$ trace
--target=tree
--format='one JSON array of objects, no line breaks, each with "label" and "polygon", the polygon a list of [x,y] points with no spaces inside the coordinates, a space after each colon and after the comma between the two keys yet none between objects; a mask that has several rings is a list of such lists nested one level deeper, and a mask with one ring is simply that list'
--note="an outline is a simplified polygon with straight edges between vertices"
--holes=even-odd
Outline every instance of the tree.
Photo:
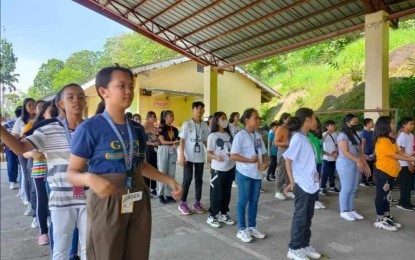
[{"label": "tree", "polygon": [[2,102],[4,111],[8,117],[9,116],[14,117],[14,111],[17,106],[22,105],[23,101],[25,95],[23,93],[14,91],[16,92],[14,92],[5,94],[4,99]]},{"label": "tree", "polygon": [[81,84],[87,80],[85,79],[88,79],[85,74],[80,71],[74,70],[66,67],[59,71],[58,73],[55,77],[53,81],[53,85],[52,92],[55,92],[54,93],[58,91],[64,86],[70,83],[74,83]]},{"label": "tree", "polygon": [[1,79],[2,91],[6,91],[6,86],[10,92],[15,91],[16,91],[16,87],[13,84],[18,82],[17,76],[18,78],[19,74],[13,73],[15,71],[16,67],[17,58],[14,54],[12,44],[5,39],[1,39],[0,64],[0,70],[1,74],[0,75]]},{"label": "tree", "polygon": [[65,62],[64,67],[68,69],[73,72],[81,73],[85,76],[78,79],[77,83],[81,84],[86,81],[94,77],[97,70],[98,70],[97,65],[99,60],[102,53],[100,52],[95,52],[87,50],[77,52],[73,53]]},{"label": "tree", "polygon": [[42,64],[33,82],[33,86],[29,88],[29,96],[30,96],[36,99],[49,95],[53,92],[53,82],[57,75],[62,70],[64,66],[64,62],[60,60],[56,59],[49,59],[47,62]]}]

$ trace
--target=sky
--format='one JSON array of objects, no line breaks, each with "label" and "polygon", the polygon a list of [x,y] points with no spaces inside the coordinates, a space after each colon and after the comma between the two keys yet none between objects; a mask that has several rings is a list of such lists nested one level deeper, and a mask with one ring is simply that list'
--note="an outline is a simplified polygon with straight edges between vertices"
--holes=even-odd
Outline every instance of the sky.
[{"label": "sky", "polygon": [[19,81],[15,86],[20,90],[24,92],[31,86],[41,64],[47,62],[48,59],[55,58],[65,61],[71,54],[77,51],[86,50],[97,51],[102,49],[106,39],[125,33],[132,31],[129,29],[70,0],[1,0],[1,37],[6,39],[13,44],[14,53],[18,59],[15,73],[20,74]]}]

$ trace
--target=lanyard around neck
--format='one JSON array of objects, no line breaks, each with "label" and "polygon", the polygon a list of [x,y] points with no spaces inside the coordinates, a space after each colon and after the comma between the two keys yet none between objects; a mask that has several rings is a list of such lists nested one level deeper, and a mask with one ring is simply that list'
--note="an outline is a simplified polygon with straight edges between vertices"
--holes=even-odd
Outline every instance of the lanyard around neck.
[{"label": "lanyard around neck", "polygon": [[253,143],[255,151],[255,152],[258,156],[258,148],[257,143],[255,139],[255,130],[253,133],[253,137],[251,136],[251,132],[250,134],[246,128],[243,130],[246,131],[246,132],[249,136]]},{"label": "lanyard around neck", "polygon": [[193,119],[192,119],[195,125],[195,130],[197,142],[198,142],[199,137],[200,137],[199,135],[201,131],[202,126],[202,122],[200,122],[199,130],[198,132],[197,125],[197,124],[195,120]]}]

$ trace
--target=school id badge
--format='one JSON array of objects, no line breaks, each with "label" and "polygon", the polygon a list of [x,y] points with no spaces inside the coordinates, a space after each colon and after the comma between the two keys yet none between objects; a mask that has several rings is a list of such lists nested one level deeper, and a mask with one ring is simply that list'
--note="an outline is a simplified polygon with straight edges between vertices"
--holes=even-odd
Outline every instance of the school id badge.
[{"label": "school id badge", "polygon": [[200,153],[201,152],[201,148],[199,144],[200,143],[196,143],[194,147],[194,152],[196,153]]},{"label": "school id badge", "polygon": [[122,198],[121,203],[122,201],[121,210],[121,214],[124,214],[133,213],[133,210],[134,202],[142,199],[142,191],[138,191],[140,192],[129,193],[122,195]]}]

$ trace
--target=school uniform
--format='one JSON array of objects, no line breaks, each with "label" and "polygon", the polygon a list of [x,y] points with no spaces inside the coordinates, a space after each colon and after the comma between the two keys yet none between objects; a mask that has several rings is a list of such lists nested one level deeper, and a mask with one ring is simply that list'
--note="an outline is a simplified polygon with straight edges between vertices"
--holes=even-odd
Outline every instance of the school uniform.
[{"label": "school uniform", "polygon": [[[89,260],[111,260],[116,259],[135,260],[148,259],[151,234],[151,210],[149,190],[145,184],[141,172],[144,159],[146,140],[143,127],[139,124],[129,120],[133,146],[131,181],[131,188],[126,190],[127,180],[127,170],[124,151],[115,131],[117,131],[129,150],[130,142],[127,125],[113,124],[114,130],[102,113],[85,121],[77,127],[71,147],[71,153],[75,155],[88,160],[88,172],[109,180],[116,187],[116,193],[106,198],[101,198],[91,191],[87,201],[88,221],[87,256]],[[122,197],[129,192],[133,194],[141,194],[140,199],[130,204],[134,212],[122,214]]]},{"label": "school uniform", "polygon": [[195,188],[196,192],[195,196],[196,202],[200,202],[201,198],[203,181],[203,173],[205,158],[205,153],[204,144],[207,140],[208,134],[208,126],[204,121],[198,124],[192,119],[191,119],[183,123],[182,128],[179,135],[180,138],[185,139],[184,152],[186,162],[184,166],[183,181],[182,188],[183,186],[183,191],[181,199],[182,202],[186,202],[189,190],[189,188],[193,178],[193,169],[194,167],[195,184]]},{"label": "school uniform", "polygon": [[[327,180],[329,180],[329,187],[331,188],[335,188],[335,183],[336,159],[332,157],[327,155],[323,155],[322,170],[322,174],[320,188],[322,189],[326,189]],[[337,146],[337,137],[338,137],[337,133],[333,133],[325,132],[323,135],[323,150],[329,153],[333,153],[333,152],[338,150]]]},{"label": "school uniform", "polygon": [[237,133],[241,131],[242,129],[238,126],[234,126],[233,124],[229,124],[229,129],[232,136],[233,137],[235,137]]},{"label": "school uniform", "polygon": [[[169,176],[173,179],[175,179],[176,168],[177,154],[177,149],[173,148],[173,145],[165,145],[161,144],[158,148],[157,159],[158,157],[158,169],[163,173]],[[163,136],[165,141],[178,141],[179,132],[177,128],[173,126],[164,125],[161,128],[160,136]],[[159,182],[158,185],[158,196],[172,196],[172,189],[167,185],[163,183]]]},{"label": "school uniform", "polygon": [[292,160],[292,171],[295,184],[293,192],[295,196],[295,208],[291,230],[291,239],[288,247],[293,250],[296,250],[310,246],[311,231],[310,229],[314,211],[315,198],[319,188],[319,176],[316,165],[316,153],[315,148],[311,142],[305,134],[301,132],[297,132],[291,138],[289,148],[283,153],[283,158]]},{"label": "school uniform", "polygon": [[235,178],[235,162],[230,158],[231,146],[231,136],[227,133],[216,132],[210,134],[208,137],[207,146],[207,150],[213,152],[214,155],[223,157],[223,161],[219,161],[215,159],[212,159],[211,164],[210,193],[210,199],[211,205],[209,209],[210,216],[216,216],[220,211],[222,215],[226,215],[229,210],[229,205],[231,197],[232,183]]}]

